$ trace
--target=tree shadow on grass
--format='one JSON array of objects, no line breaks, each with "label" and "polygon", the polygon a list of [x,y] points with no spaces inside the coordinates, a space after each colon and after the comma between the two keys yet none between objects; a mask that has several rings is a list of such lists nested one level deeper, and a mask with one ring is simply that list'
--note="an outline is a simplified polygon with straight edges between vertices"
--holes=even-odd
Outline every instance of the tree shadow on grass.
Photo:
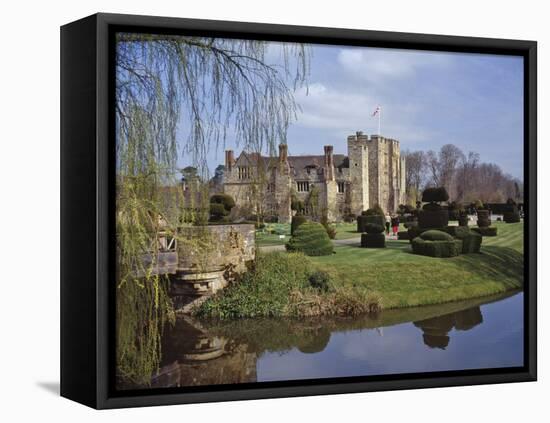
[{"label": "tree shadow on grass", "polygon": [[519,286],[523,285],[524,275],[524,256],[518,251],[508,247],[484,246],[479,254],[464,254],[456,258],[456,263],[473,273],[489,278],[504,282],[511,282],[502,280],[503,277],[517,281],[514,285]]}]

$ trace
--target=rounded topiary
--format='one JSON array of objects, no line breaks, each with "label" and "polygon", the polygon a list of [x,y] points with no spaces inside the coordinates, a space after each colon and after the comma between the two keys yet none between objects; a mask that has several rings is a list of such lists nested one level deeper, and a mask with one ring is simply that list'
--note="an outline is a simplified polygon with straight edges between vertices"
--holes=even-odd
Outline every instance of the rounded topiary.
[{"label": "rounded topiary", "polygon": [[384,227],[381,225],[374,223],[367,223],[365,226],[365,232],[369,233],[370,234],[376,234],[384,232]]},{"label": "rounded topiary", "polygon": [[229,213],[225,208],[223,204],[215,203],[211,203],[209,207],[210,217],[210,221],[215,222],[217,222],[223,220]]},{"label": "rounded topiary", "polygon": [[509,223],[515,223],[520,222],[520,216],[519,211],[517,205],[513,199],[508,199],[506,204],[506,208],[503,214],[503,218],[504,222]]},{"label": "rounded topiary", "polygon": [[375,204],[374,206],[362,212],[361,215],[368,216],[378,215],[381,216],[385,216],[385,214],[383,210],[379,204]]},{"label": "rounded topiary", "polygon": [[376,224],[382,226],[384,229],[385,223],[385,217],[381,215],[363,215],[357,216],[357,232],[361,233],[366,232],[366,225],[369,224]]},{"label": "rounded topiary", "polygon": [[223,206],[228,213],[230,212],[233,207],[235,207],[235,203],[234,198],[227,194],[214,194],[210,199],[210,203],[213,204],[219,204],[223,205]]},{"label": "rounded topiary", "polygon": [[386,248],[385,241],[385,233],[365,233],[361,235],[361,247],[366,248]]},{"label": "rounded topiary", "polygon": [[445,187],[436,187],[434,188],[426,188],[423,192],[422,197],[422,201],[424,202],[437,203],[441,202],[448,201],[449,196]]},{"label": "rounded topiary", "polygon": [[458,222],[459,226],[466,227],[468,226],[468,215],[464,213],[462,214],[460,214],[458,218]]},{"label": "rounded topiary", "polygon": [[287,251],[296,251],[301,252],[309,256],[319,256],[328,255],[333,253],[333,246],[331,241],[327,234],[325,228],[320,223],[314,222],[304,222],[295,229],[294,233],[286,246]]},{"label": "rounded topiary", "polygon": [[302,224],[308,221],[306,217],[302,215],[299,214],[292,217],[291,226],[291,235],[293,235],[296,229]]},{"label": "rounded topiary", "polygon": [[424,240],[433,241],[451,241],[453,240],[453,236],[445,232],[437,230],[429,230],[420,234],[420,238]]}]

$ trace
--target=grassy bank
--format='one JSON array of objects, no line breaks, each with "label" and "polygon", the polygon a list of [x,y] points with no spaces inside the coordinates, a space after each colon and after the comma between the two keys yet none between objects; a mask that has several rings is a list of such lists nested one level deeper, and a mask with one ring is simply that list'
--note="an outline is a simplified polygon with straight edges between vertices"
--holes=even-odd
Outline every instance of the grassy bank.
[{"label": "grassy bank", "polygon": [[[434,304],[480,297],[523,287],[523,223],[509,224],[497,223],[498,237],[484,237],[480,254],[471,254],[450,258],[434,258],[411,254],[410,242],[389,240],[385,249],[368,249],[355,246],[339,245],[335,247],[335,254],[321,257],[308,257],[285,253],[272,253],[261,257],[257,270],[246,275],[243,281],[204,303],[198,313],[206,316],[227,317],[338,314],[357,314],[378,308],[388,309]],[[328,273],[331,279],[329,291],[323,292],[312,288],[307,277],[318,270]]]}]

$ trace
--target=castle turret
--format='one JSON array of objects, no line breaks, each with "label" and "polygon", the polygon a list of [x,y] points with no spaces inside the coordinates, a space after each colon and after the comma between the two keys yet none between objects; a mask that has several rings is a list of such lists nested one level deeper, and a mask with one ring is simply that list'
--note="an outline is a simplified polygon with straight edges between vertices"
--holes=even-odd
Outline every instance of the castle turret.
[{"label": "castle turret", "polygon": [[369,208],[369,152],[367,144],[368,140],[368,136],[359,131],[354,135],[348,137],[347,142],[348,146],[349,170],[351,190],[350,197],[350,212],[357,215]]}]

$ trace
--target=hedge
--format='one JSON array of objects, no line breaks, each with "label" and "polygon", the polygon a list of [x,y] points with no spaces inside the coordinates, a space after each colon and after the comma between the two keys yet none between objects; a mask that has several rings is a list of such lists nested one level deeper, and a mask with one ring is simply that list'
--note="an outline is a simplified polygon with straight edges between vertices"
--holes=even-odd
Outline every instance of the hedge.
[{"label": "hedge", "polygon": [[399,240],[409,240],[409,232],[407,231],[401,231],[397,233],[398,239]]},{"label": "hedge", "polygon": [[425,255],[425,256],[445,258],[458,256],[462,249],[462,241],[457,239],[453,239],[445,241],[437,241],[425,240],[420,237],[417,237],[412,240],[412,249],[414,254]]},{"label": "hedge", "polygon": [[357,216],[357,232],[362,233],[366,232],[366,225],[370,223],[372,224],[376,224],[382,226],[384,229],[385,225],[385,217],[380,215],[359,215],[361,216]]},{"label": "hedge", "polygon": [[305,216],[301,215],[296,215],[292,217],[291,226],[291,235],[293,235],[298,226],[299,226],[304,223],[307,222],[307,218]]},{"label": "hedge", "polygon": [[480,227],[488,227],[492,224],[491,223],[488,210],[477,210],[477,225]]},{"label": "hedge", "polygon": [[365,226],[365,232],[366,232],[370,234],[378,234],[384,232],[384,227],[378,224],[374,223],[367,223]]},{"label": "hedge", "polygon": [[516,223],[520,222],[520,215],[518,211],[517,210],[515,211],[507,211],[503,213],[503,218],[504,222],[509,223]]},{"label": "hedge", "polygon": [[435,188],[428,188],[423,191],[422,198],[422,202],[443,202],[448,200],[449,196],[446,189],[443,187],[439,187]]},{"label": "hedge", "polygon": [[309,256],[319,256],[328,255],[333,253],[333,246],[331,241],[327,234],[325,228],[320,223],[312,222],[305,222],[298,226],[286,246],[287,251],[292,251],[301,252]]},{"label": "hedge", "polygon": [[470,228],[477,233],[478,233],[483,236],[497,236],[497,228],[495,227],[472,227],[474,228]]},{"label": "hedge", "polygon": [[424,209],[419,212],[418,219],[418,225],[422,228],[437,228],[444,227],[448,225],[449,219],[448,211],[444,209],[434,210],[428,210]]},{"label": "hedge", "polygon": [[385,241],[385,233],[367,233],[361,235],[361,247],[366,248],[386,248]]},{"label": "hedge", "polygon": [[225,210],[229,212],[234,207],[236,206],[235,201],[230,195],[226,194],[214,194],[210,199],[210,203],[213,204],[220,204],[224,206]]},{"label": "hedge", "polygon": [[437,230],[430,230],[423,232],[420,236],[421,239],[429,241],[451,241],[453,240],[453,236],[443,231]]}]

